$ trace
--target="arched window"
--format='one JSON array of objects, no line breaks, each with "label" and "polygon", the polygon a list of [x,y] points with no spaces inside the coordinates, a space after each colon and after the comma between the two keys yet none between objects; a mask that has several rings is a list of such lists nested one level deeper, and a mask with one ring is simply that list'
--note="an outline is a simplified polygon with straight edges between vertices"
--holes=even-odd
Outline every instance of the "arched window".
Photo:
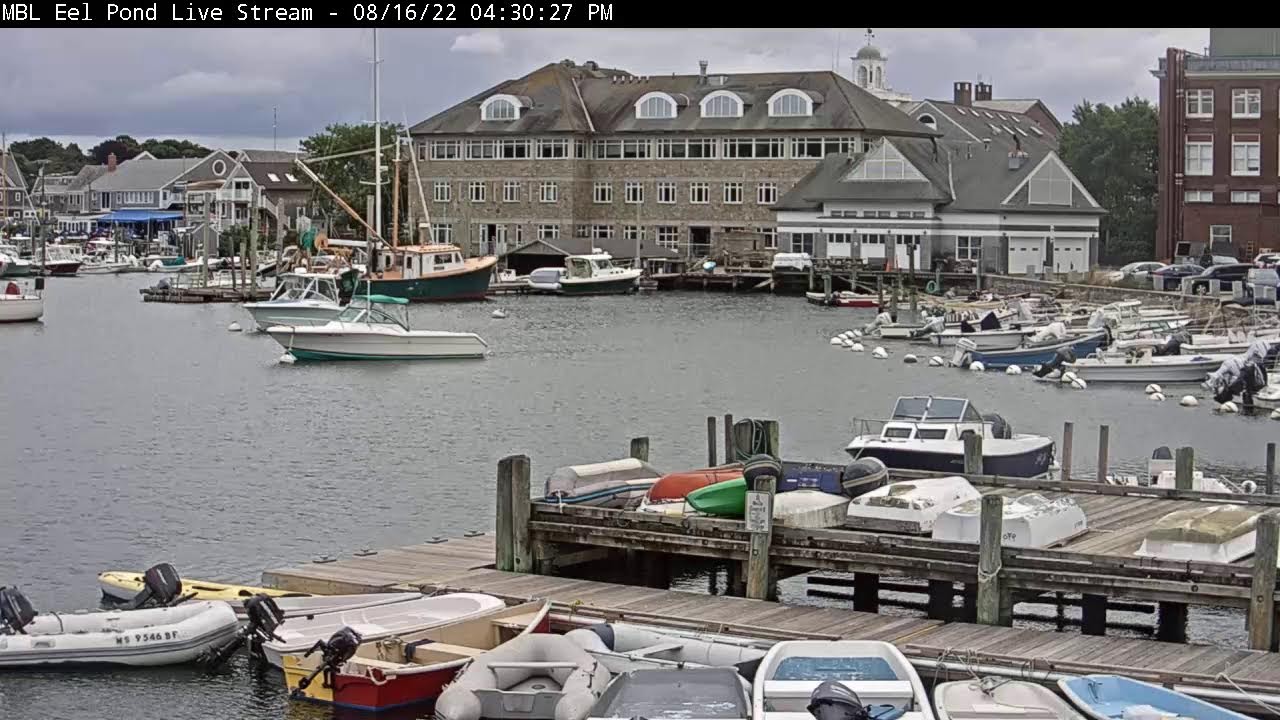
[{"label": "arched window", "polygon": [[676,116],[676,101],[664,92],[651,92],[640,98],[635,105],[637,119],[670,119]]},{"label": "arched window", "polygon": [[936,129],[937,125],[936,119],[930,114],[925,113],[921,115],[917,118],[919,122],[928,126],[931,128]]},{"label": "arched window", "polygon": [[519,119],[521,103],[519,99],[509,95],[494,95],[484,101],[481,107],[482,121],[510,121]]},{"label": "arched window", "polygon": [[811,116],[813,100],[807,95],[797,90],[787,88],[776,93],[769,99],[769,114],[774,117],[797,116]]},{"label": "arched window", "polygon": [[883,75],[882,68],[877,67],[875,70],[875,84],[877,88],[883,88]]},{"label": "arched window", "polygon": [[737,95],[728,91],[716,91],[706,96],[701,102],[701,111],[702,117],[712,118],[717,117],[727,117],[732,118],[741,117],[743,113],[743,103]]},{"label": "arched window", "polygon": [[857,83],[860,87],[867,88],[869,83],[867,67],[863,66],[859,66],[857,74]]}]

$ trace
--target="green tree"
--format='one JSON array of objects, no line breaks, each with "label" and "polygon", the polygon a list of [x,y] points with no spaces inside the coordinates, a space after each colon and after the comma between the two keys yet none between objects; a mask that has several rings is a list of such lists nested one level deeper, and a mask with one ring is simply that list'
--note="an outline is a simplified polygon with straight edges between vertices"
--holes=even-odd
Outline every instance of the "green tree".
[{"label": "green tree", "polygon": [[77,173],[89,160],[74,142],[65,146],[47,137],[31,139],[12,143],[9,148],[28,183],[32,183],[37,175],[41,161],[45,161],[45,174]]},{"label": "green tree", "polygon": [[1158,115],[1155,107],[1146,99],[1130,98],[1115,106],[1084,102],[1073,109],[1073,122],[1065,125],[1060,140],[1060,155],[1096,200],[1109,211],[1101,223],[1102,236],[1106,242],[1101,254],[1104,262],[1119,264],[1132,261],[1153,259],[1157,208]]},{"label": "green tree", "polygon": [[191,158],[202,158],[208,155],[211,151],[210,149],[195,143],[186,140],[172,139],[149,139],[140,144],[141,149],[150,153],[158,159]]},{"label": "green tree", "polygon": [[240,247],[249,241],[250,234],[248,225],[235,225],[222,230],[219,236],[218,251],[220,257],[235,257],[240,251]]},{"label": "green tree", "polygon": [[129,135],[120,135],[115,138],[105,140],[89,150],[92,161],[97,164],[107,164],[109,155],[114,153],[118,162],[123,162],[134,157],[142,152],[142,149],[137,141]]},{"label": "green tree", "polygon": [[[307,163],[326,185],[337,194],[363,218],[367,216],[367,197],[375,191],[370,184],[374,178],[374,126],[370,124],[330,124],[325,130],[302,141],[302,147],[306,155],[320,157],[362,150],[370,152],[334,159]],[[334,228],[363,238],[364,234],[363,226],[351,219],[321,188],[315,188],[314,193],[319,206]],[[384,172],[383,214],[384,236],[389,238],[391,217],[390,174]],[[384,124],[382,131],[382,141],[384,145],[392,144],[401,132],[400,125]],[[404,193],[408,184],[402,175],[401,182],[402,195],[401,208],[403,213],[407,207]],[[384,167],[391,168],[392,150],[384,151],[383,160]]]}]

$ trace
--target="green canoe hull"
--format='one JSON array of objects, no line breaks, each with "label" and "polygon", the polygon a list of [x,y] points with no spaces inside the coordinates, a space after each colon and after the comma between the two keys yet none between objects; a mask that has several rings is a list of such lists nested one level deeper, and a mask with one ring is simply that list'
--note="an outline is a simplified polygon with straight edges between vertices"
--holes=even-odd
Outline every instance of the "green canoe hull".
[{"label": "green canoe hull", "polygon": [[745,479],[736,478],[702,487],[688,494],[686,500],[691,507],[704,514],[725,517],[743,517],[745,510],[745,498],[747,487]]}]

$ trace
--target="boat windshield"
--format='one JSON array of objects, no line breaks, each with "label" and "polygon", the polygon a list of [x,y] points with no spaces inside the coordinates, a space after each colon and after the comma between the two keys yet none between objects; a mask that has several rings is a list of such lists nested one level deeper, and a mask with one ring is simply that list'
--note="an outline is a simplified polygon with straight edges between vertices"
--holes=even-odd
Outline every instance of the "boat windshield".
[{"label": "boat windshield", "polygon": [[407,328],[407,318],[402,316],[407,315],[404,306],[373,303],[368,303],[363,299],[354,299],[351,303],[339,313],[336,319],[340,322],[394,325]]},{"label": "boat windshield", "polygon": [[899,679],[893,668],[883,657],[816,657],[794,656],[783,659],[778,665],[772,679],[780,681],[822,681],[826,680],[849,681],[893,681]]},{"label": "boat windshield", "polygon": [[585,258],[569,258],[568,275],[572,278],[588,278],[592,277],[591,262]]},{"label": "boat windshield", "polygon": [[892,420],[939,421],[964,421],[981,422],[981,416],[972,406],[968,400],[955,398],[903,397],[898,399],[893,412]]},{"label": "boat windshield", "polygon": [[295,275],[285,275],[279,279],[279,285],[273,294],[272,299],[277,300],[290,300],[299,299],[305,286],[306,282],[305,278]]}]

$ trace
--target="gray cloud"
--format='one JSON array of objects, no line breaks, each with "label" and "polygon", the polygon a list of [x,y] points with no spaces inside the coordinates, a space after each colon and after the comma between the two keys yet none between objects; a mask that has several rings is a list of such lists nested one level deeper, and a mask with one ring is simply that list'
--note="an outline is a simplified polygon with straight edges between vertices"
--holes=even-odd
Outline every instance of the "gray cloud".
[{"label": "gray cloud", "polygon": [[[302,138],[333,122],[361,122],[371,120],[371,33],[367,30],[144,30],[12,29],[6,32],[6,61],[0,69],[0,95],[22,100],[0,104],[0,128],[15,136],[44,135],[95,138],[117,135],[200,137],[216,141],[238,137],[271,138],[272,108],[278,108],[279,138]],[[648,74],[696,72],[698,60],[707,59],[715,71],[728,72],[850,68],[849,58],[862,43],[862,30],[392,30],[380,31],[383,119],[413,123],[503,80],[565,57]],[[983,78],[993,83],[996,97],[1039,97],[1064,120],[1080,100],[1114,103],[1132,95],[1154,98],[1157,86],[1149,72],[1169,45],[1198,50],[1207,42],[1207,30],[878,29],[876,43],[889,56],[888,79],[893,86],[918,98],[949,98],[953,81]]]}]

